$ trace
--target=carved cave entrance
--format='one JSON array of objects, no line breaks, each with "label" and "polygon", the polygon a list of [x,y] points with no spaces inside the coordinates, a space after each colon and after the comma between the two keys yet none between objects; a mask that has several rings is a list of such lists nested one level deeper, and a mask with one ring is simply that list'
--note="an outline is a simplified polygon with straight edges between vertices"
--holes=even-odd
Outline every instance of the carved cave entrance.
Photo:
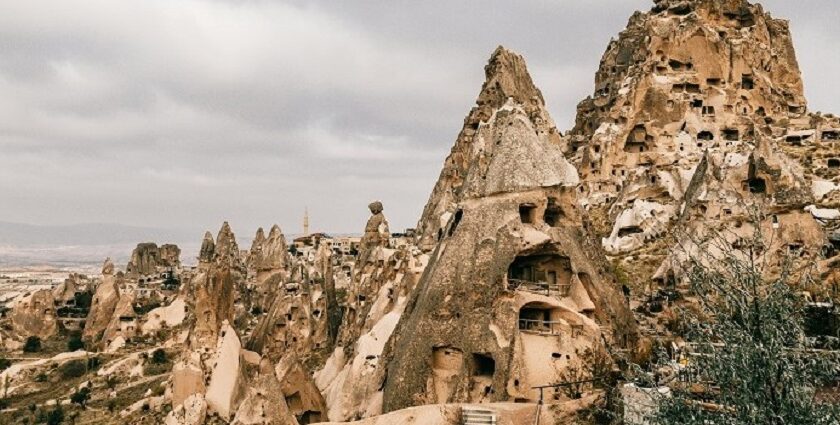
[{"label": "carved cave entrance", "polygon": [[508,269],[507,279],[509,289],[518,290],[523,290],[550,296],[554,294],[562,296],[567,296],[571,282],[572,271],[570,258],[556,254],[536,254],[530,255],[517,256]]}]

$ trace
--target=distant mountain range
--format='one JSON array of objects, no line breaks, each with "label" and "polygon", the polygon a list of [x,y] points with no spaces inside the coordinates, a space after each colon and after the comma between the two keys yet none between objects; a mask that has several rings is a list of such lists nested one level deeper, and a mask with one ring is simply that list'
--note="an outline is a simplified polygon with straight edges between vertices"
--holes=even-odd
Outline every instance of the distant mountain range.
[{"label": "distant mountain range", "polygon": [[203,232],[178,229],[167,229],[103,223],[93,223],[69,225],[38,225],[0,221],[0,267],[72,267],[89,266],[98,267],[106,257],[110,257],[118,264],[124,265],[128,260],[133,249],[138,242],[175,243],[182,249],[182,261],[188,264],[194,263]]},{"label": "distant mountain range", "polygon": [[104,245],[135,244],[139,242],[150,241],[160,243],[187,243],[201,240],[203,232],[188,231],[184,230],[131,226],[118,224],[94,223],[67,225],[38,225],[0,221],[0,245],[8,245],[26,247],[75,245]]}]

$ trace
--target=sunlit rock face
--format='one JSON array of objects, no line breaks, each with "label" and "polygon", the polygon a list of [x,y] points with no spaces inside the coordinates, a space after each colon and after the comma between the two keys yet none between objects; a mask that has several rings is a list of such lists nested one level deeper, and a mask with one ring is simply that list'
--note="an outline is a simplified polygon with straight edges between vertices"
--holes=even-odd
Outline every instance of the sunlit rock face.
[{"label": "sunlit rock face", "polygon": [[[475,105],[465,119],[464,124],[449,155],[445,161],[441,173],[425,207],[417,227],[420,247],[426,251],[433,249],[442,227],[446,225],[440,219],[447,213],[453,213],[466,176],[469,168],[478,163],[478,159],[483,156],[487,144],[486,129],[482,130],[482,126],[490,121],[509,100],[520,109],[539,138],[547,142],[560,143],[560,134],[556,129],[554,123],[544,108],[544,102],[541,92],[536,88],[527,71],[524,60],[519,55],[509,54],[504,48],[498,48],[485,69],[486,79]],[[562,169],[556,172],[566,173]],[[504,183],[496,180],[495,184]]]},{"label": "sunlit rock face", "polygon": [[[828,206],[838,198],[836,183],[840,174],[840,161],[834,159],[833,140],[838,139],[840,123],[833,115],[808,114],[799,70],[787,21],[772,18],[761,6],[744,0],[661,0],[649,12],[633,14],[626,29],[608,45],[595,79],[595,93],[579,104],[575,127],[564,140],[566,153],[581,173],[580,199],[590,215],[608,253],[620,260],[636,282],[649,282],[681,235],[726,228],[750,220],[748,213],[755,210],[793,212],[809,204]],[[807,251],[816,255],[825,241],[817,241]]]},{"label": "sunlit rock face", "polygon": [[45,339],[55,335],[58,331],[58,326],[56,318],[55,301],[52,291],[45,289],[36,291],[15,301],[10,313],[11,322],[14,333],[18,336],[20,340],[24,340],[30,336],[34,336]]},{"label": "sunlit rock face", "polygon": [[131,258],[126,268],[126,272],[130,274],[147,275],[155,273],[159,268],[174,267],[180,266],[180,256],[181,250],[177,245],[171,244],[165,244],[159,247],[154,242],[139,243],[132,253]]},{"label": "sunlit rock face", "polygon": [[86,320],[86,324],[83,333],[83,337],[89,344],[97,344],[101,342],[104,333],[113,316],[114,311],[120,298],[119,288],[117,282],[117,278],[114,274],[114,265],[110,258],[105,261],[102,271],[102,277],[99,284],[96,288],[91,303],[91,307]]},{"label": "sunlit rock face", "polygon": [[[495,81],[515,81],[505,101],[492,108],[471,134],[469,161],[458,181],[461,186],[442,201],[433,198],[426,212],[437,211],[438,202],[448,202],[447,210],[429,222],[446,223],[433,232],[436,242],[428,265],[387,346],[383,360],[389,363],[383,398],[383,411],[389,412],[420,404],[497,402],[540,399],[532,387],[558,381],[565,370],[581,363],[586,350],[596,350],[603,337],[617,346],[633,344],[636,337],[635,322],[608,268],[597,240],[591,235],[575,194],[579,179],[575,169],[564,158],[557,133],[528,75],[522,58],[502,48],[495,51],[487,68],[489,77],[478,103],[483,106],[484,91],[495,88]],[[441,179],[451,181],[445,172]],[[436,188],[448,186],[439,182]]]}]

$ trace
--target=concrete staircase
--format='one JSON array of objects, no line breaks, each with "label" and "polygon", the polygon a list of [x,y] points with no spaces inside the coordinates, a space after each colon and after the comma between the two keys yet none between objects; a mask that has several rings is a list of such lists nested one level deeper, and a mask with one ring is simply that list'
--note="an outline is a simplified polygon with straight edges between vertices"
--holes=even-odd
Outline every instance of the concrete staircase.
[{"label": "concrete staircase", "polygon": [[462,425],[497,425],[497,416],[495,412],[491,410],[474,407],[462,407],[461,411]]}]

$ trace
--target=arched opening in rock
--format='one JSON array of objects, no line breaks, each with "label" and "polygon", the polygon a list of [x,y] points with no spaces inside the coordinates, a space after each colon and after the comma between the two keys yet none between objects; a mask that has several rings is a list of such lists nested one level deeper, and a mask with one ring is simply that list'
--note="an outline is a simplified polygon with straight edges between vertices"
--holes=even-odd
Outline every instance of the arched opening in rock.
[{"label": "arched opening in rock", "polygon": [[508,269],[508,289],[519,290],[546,295],[568,293],[572,273],[570,258],[555,254],[537,254],[517,256]]},{"label": "arched opening in rock", "polygon": [[491,355],[480,353],[473,353],[472,357],[473,361],[472,370],[473,368],[473,376],[480,376],[492,378],[494,375],[496,366],[495,361]]},{"label": "arched opening in rock", "polygon": [[322,420],[321,416],[321,412],[308,410],[302,413],[301,415],[297,416],[298,423],[301,425],[305,425],[317,423]]},{"label": "arched opening in rock", "polygon": [[748,179],[744,182],[745,188],[747,191],[753,194],[762,194],[767,192],[767,185],[765,179],[757,176],[757,167],[755,161],[751,161],[749,165],[748,172]]},{"label": "arched opening in rock", "polygon": [[652,141],[652,137],[648,134],[644,125],[642,124],[637,124],[633,129],[628,136],[625,143],[624,150],[625,152],[634,153],[639,153],[647,151],[648,149],[647,143]]},{"label": "arched opening in rock", "polygon": [[829,160],[828,158],[827,164],[829,168],[840,168],[840,159],[836,158],[830,158]]},{"label": "arched opening in rock", "polygon": [[840,131],[834,130],[829,130],[827,131],[823,131],[822,134],[822,140],[836,141],[836,140],[840,139]]},{"label": "arched opening in rock", "polygon": [[518,319],[518,330],[540,334],[557,335],[560,333],[560,321],[561,311],[560,309],[541,302],[533,302],[523,305],[519,312]]},{"label": "arched opening in rock", "polygon": [[708,141],[712,141],[714,138],[714,134],[709,131],[702,131],[698,133],[697,138],[699,140]]}]

